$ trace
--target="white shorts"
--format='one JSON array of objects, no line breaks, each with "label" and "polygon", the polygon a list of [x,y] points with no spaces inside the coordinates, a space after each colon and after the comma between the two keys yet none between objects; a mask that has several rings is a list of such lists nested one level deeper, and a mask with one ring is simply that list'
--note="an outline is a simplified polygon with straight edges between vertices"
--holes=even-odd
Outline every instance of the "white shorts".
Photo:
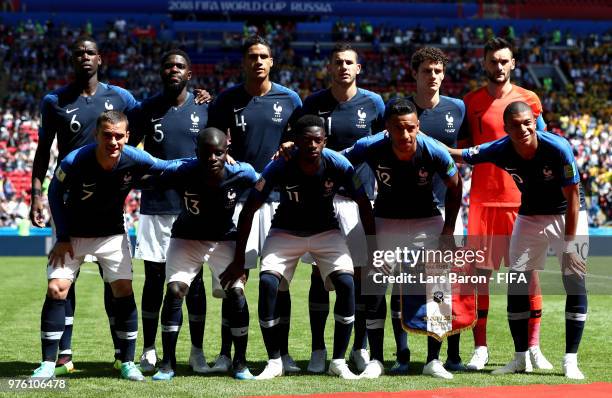
[{"label": "white shorts", "polygon": [[[245,259],[245,269],[252,269],[257,268],[257,259],[263,248],[264,243],[270,229],[273,216],[279,204],[278,202],[265,202],[257,211],[254,216],[246,248]],[[237,227],[239,216],[244,204],[243,202],[238,202],[232,219]]]},{"label": "white shorts", "polygon": [[339,230],[332,230],[304,237],[294,235],[284,230],[273,228],[266,239],[262,253],[261,272],[268,271],[274,271],[280,274],[290,283],[292,279],[300,257],[309,252],[316,262],[327,290],[331,291],[335,289],[328,276],[336,271],[344,271],[353,274],[353,263],[345,240]]},{"label": "white shorts", "polygon": [[[531,216],[519,215],[515,221],[510,243],[510,270],[521,272],[544,269],[549,245],[556,253],[560,265],[562,260],[565,230],[565,214],[561,215],[537,215]],[[578,246],[578,253],[581,258],[586,261],[588,254],[589,247],[588,224],[588,216],[586,211],[580,211],[579,213],[575,237],[575,241]],[[570,270],[565,272],[566,275],[571,274]]]},{"label": "white shorts", "polygon": [[121,279],[128,280],[132,280],[132,268],[130,248],[130,243],[127,234],[121,234],[104,237],[90,238],[84,238],[76,237],[70,238],[74,253],[74,258],[70,259],[69,255],[66,256],[66,261],[63,267],[53,267],[48,264],[47,271],[47,275],[48,279],[67,279],[74,281],[75,274],[77,273],[81,265],[85,260],[86,255],[94,255],[103,271],[103,281],[110,283]]},{"label": "white shorts", "polygon": [[[166,272],[166,283],[178,281],[190,285],[200,270],[205,262],[209,265],[212,276],[212,286],[213,296],[217,298],[225,298],[225,292],[221,285],[219,275],[225,271],[227,267],[233,260],[235,251],[235,241],[213,241],[191,240],[171,238],[169,248],[167,253]],[[230,288],[237,287],[244,289],[244,283],[239,280],[231,284]]]},{"label": "white shorts", "polygon": [[[57,233],[56,229],[55,224],[52,217],[51,216],[50,223],[51,221],[52,234],[51,245],[47,247],[47,255],[49,253],[57,241]],[[93,263],[97,262],[97,260],[95,256],[89,254],[85,256],[85,258],[83,262]]]},{"label": "white shorts", "polygon": [[368,257],[367,250],[367,243],[364,230],[359,213],[359,209],[357,203],[346,197],[337,194],[334,198],[333,203],[340,229],[346,240],[350,252],[354,267],[361,267],[367,264]]},{"label": "white shorts", "polygon": [[141,215],[138,223],[137,238],[134,257],[135,258],[153,262],[162,263],[166,262],[166,253],[168,249],[170,241],[172,226],[178,215]]},{"label": "white shorts", "polygon": [[[418,250],[422,248],[436,248],[444,223],[442,216],[434,216],[432,217],[413,219],[404,219],[376,218],[377,244],[377,250],[388,251],[394,251],[398,248],[403,251],[404,247],[410,250]],[[387,262],[388,266],[395,270],[397,264],[394,262]]]}]

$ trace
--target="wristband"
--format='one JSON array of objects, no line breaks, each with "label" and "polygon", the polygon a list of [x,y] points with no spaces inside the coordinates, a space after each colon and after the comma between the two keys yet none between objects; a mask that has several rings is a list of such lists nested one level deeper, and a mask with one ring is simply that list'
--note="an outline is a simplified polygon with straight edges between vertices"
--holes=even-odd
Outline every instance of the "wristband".
[{"label": "wristband", "polygon": [[571,241],[565,241],[563,247],[563,253],[573,253],[577,254],[577,250],[576,245],[574,240],[569,240]]}]

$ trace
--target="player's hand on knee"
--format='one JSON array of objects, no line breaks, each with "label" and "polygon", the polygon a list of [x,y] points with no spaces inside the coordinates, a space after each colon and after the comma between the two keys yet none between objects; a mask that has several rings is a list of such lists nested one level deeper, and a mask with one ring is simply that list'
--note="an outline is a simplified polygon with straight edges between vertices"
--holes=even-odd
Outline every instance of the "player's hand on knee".
[{"label": "player's hand on knee", "polygon": [[34,226],[41,228],[45,226],[45,222],[43,212],[44,212],[44,208],[42,199],[38,196],[32,196],[32,201],[30,211],[30,220]]},{"label": "player's hand on knee", "polygon": [[227,290],[235,281],[240,280],[246,281],[246,276],[244,268],[244,261],[238,261],[234,260],[226,269],[225,271],[220,274],[220,283],[224,290]]},{"label": "player's hand on knee", "polygon": [[573,274],[577,275],[583,279],[586,274],[586,262],[580,258],[577,253],[569,252],[564,252],[562,258],[562,262],[563,272],[565,275],[568,271]]},{"label": "player's hand on knee", "polygon": [[212,96],[207,90],[198,88],[199,89],[194,89],[193,92],[195,96],[195,103],[199,105],[202,104],[211,102],[213,98]]},{"label": "player's hand on knee", "polygon": [[66,254],[69,254],[71,260],[74,258],[74,251],[71,242],[61,242],[57,241],[53,248],[48,255],[49,263],[55,268],[64,266]]},{"label": "player's hand on knee", "polygon": [[292,156],[291,152],[292,152],[295,147],[295,143],[290,141],[287,142],[283,143],[282,143],[279,148],[277,152],[273,155],[272,160],[276,160],[280,158],[281,156],[286,160],[290,160]]}]

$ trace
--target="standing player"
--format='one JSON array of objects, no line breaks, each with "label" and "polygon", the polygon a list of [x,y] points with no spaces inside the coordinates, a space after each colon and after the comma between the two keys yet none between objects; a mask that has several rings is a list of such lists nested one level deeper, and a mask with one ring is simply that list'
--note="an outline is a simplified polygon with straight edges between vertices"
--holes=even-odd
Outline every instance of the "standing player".
[{"label": "standing player", "polygon": [[[195,103],[194,95],[187,91],[187,84],[192,75],[190,58],[184,51],[175,49],[162,54],[160,74],[163,85],[162,92],[144,101],[134,117],[136,126],[132,129],[135,133],[130,136],[129,144],[136,146],[145,138],[144,149],[153,156],[163,159],[174,159],[195,156],[195,140],[200,129],[206,125],[208,114],[206,104],[199,105]],[[141,371],[154,371],[157,359],[155,344],[159,314],[162,303],[167,251],[170,239],[172,225],[181,211],[181,198],[175,190],[143,190],[142,194],[135,257],[144,260],[145,278],[142,295],[142,318],[144,347],[140,362]],[[202,348],[205,321],[204,290],[200,273],[191,284],[187,298],[187,303],[192,346],[189,363],[195,372],[204,373],[209,370]]]},{"label": "standing player", "polygon": [[358,203],[364,229],[372,237],[375,233],[374,222],[371,205],[353,168],[345,158],[333,151],[324,148],[326,140],[323,120],[316,115],[305,115],[298,120],[294,127],[297,149],[291,159],[279,158],[268,165],[249,196],[239,219],[235,258],[223,277],[222,282],[235,280],[244,276],[244,256],[248,234],[254,214],[275,187],[281,190],[281,199],[263,248],[259,290],[259,317],[261,329],[269,359],[266,367],[257,379],[270,379],[284,374],[279,341],[279,315],[277,311],[277,294],[282,279],[289,285],[300,257],[309,252],[317,263],[321,276],[328,290],[336,290],[334,350],[328,373],[346,379],[359,378],[350,371],[344,359],[354,320],[354,300],[353,267],[346,241],[340,232],[333,206],[333,197],[341,185],[346,189],[346,193]]},{"label": "standing player", "polygon": [[103,272],[103,279],[110,284],[112,291],[112,304],[115,317],[115,333],[120,351],[121,378],[138,381],[145,380],[133,362],[138,328],[137,310],[132,289],[132,268],[129,241],[124,227],[123,210],[125,198],[134,185],[145,175],[160,173],[166,164],[143,152],[125,145],[129,137],[127,116],[117,111],[105,111],[98,117],[96,125],[96,144],[90,144],[73,151],[65,157],[56,171],[50,187],[50,204],[57,231],[57,241],[49,254],[48,277],[48,288],[41,316],[41,337],[43,362],[34,372],[32,377],[46,379],[53,377],[60,338],[65,329],[66,299],[69,289],[86,255],[96,255]]},{"label": "standing player", "polygon": [[243,192],[253,186],[259,177],[252,167],[247,163],[226,164],[227,146],[227,135],[216,128],[205,128],[198,137],[197,159],[190,159],[165,172],[163,177],[171,186],[180,191],[183,198],[181,212],[172,228],[172,236],[169,246],[166,279],[168,283],[162,314],[162,326],[163,358],[159,371],[153,376],[153,380],[169,380],[173,378],[176,368],[175,350],[182,321],[182,303],[189,290],[193,280],[201,275],[202,263],[207,262],[211,269],[213,280],[213,297],[223,297],[230,310],[229,324],[235,349],[233,364],[234,376],[239,379],[253,379],[246,363],[247,335],[249,320],[244,292],[244,280],[239,279],[226,289],[221,288],[219,276],[234,259],[236,230],[232,217],[238,199]]},{"label": "standing player", "polygon": [[[349,43],[340,43],[335,45],[331,52],[328,70],[331,77],[331,87],[313,94],[305,99],[303,113],[317,115],[324,119],[327,132],[327,148],[340,151],[350,147],[360,138],[373,134],[383,129],[384,104],[381,96],[365,89],[358,88],[356,80],[361,71],[357,52]],[[329,295],[324,286],[317,267],[313,266],[309,296],[309,307],[312,341],[312,350],[308,371],[321,374],[325,369],[327,354],[324,339],[325,324],[329,311]],[[334,198],[334,205],[342,233],[346,236],[355,268],[364,266],[367,259],[365,236],[360,220],[357,205],[340,191]],[[361,272],[356,272],[355,277],[355,335],[350,357],[361,373],[370,359],[367,348],[365,317],[365,299],[361,292]],[[371,169],[365,164],[356,169],[370,200],[374,200],[374,179]]]},{"label": "standing player", "polygon": [[[413,103],[405,98],[388,103],[384,116],[386,131],[360,139],[345,155],[355,165],[367,163],[376,173],[378,192],[374,206],[375,210],[378,249],[392,251],[408,242],[417,250],[424,240],[436,239],[440,235],[452,236],[461,200],[462,186],[456,166],[444,147],[435,140],[419,132],[420,123]],[[386,312],[385,287],[380,294],[368,296],[367,317],[368,334],[372,357],[361,376],[368,378],[376,378],[383,374],[383,343]],[[441,343],[429,336],[427,363],[422,372],[439,378],[452,379],[452,374],[445,370],[438,358]],[[443,202],[447,211],[446,220],[442,218],[434,192],[434,175],[438,175],[447,188]],[[402,359],[399,355],[404,352],[398,352],[398,363]],[[394,366],[396,372],[405,371]],[[406,370],[409,362],[404,362]]]},{"label": "standing player", "polygon": [[[530,105],[537,120],[539,130],[545,130],[545,125],[541,116],[542,106],[536,94],[511,83],[510,76],[515,67],[515,60],[509,43],[500,37],[488,40],[484,48],[484,67],[488,81],[487,85],[470,93],[464,98],[469,126],[469,137],[461,136],[459,147],[483,144],[505,136],[502,114],[507,105],[515,101],[523,101]],[[487,267],[476,271],[480,274],[490,277],[493,269],[499,269],[502,258],[507,257],[507,237],[511,236],[521,199],[521,194],[508,174],[489,164],[475,166],[472,175],[468,221],[468,235],[479,240],[478,246],[496,249],[487,251],[488,259],[476,267]],[[482,370],[488,361],[488,353],[486,335],[486,326],[489,306],[488,283],[477,284],[478,304],[478,322],[473,330],[474,336],[475,352],[467,366],[470,370]],[[529,346],[530,358],[528,367],[534,366],[540,369],[551,369],[552,366],[539,349],[539,335],[542,306],[542,297],[538,294],[532,294],[530,299],[531,309]],[[532,290],[537,292],[538,286],[537,273],[534,273]]]},{"label": "standing player", "polygon": [[515,358],[504,367],[494,370],[492,374],[503,374],[530,371],[527,365],[529,358],[528,348],[529,302],[528,290],[533,271],[544,269],[549,244],[555,250],[561,266],[563,282],[567,295],[565,308],[566,344],[563,368],[565,376],[571,379],[585,379],[578,366],[577,353],[587,315],[587,299],[585,282],[586,262],[589,247],[587,214],[577,166],[571,147],[565,139],[553,134],[538,130],[531,104],[517,101],[507,106],[503,114],[504,127],[508,135],[495,141],[462,150],[451,150],[454,156],[471,164],[489,162],[509,173],[522,193],[519,214],[514,225],[510,245],[510,268],[515,277],[508,287],[508,320],[515,347]]},{"label": "standing player", "polygon": [[[416,94],[409,98],[415,105],[419,119],[420,131],[450,147],[456,147],[458,134],[467,128],[467,122],[464,122],[465,116],[465,106],[462,100],[440,95],[440,88],[445,76],[445,72],[448,59],[440,49],[432,47],[423,47],[415,52],[411,59],[412,75],[416,82]],[[407,374],[410,355],[407,344],[407,335],[401,325],[400,294],[394,294],[391,299],[392,322],[397,348],[397,362],[391,369],[392,373]],[[448,337],[447,361],[444,366],[448,369],[456,371],[465,370],[459,354],[459,348],[460,334],[454,334]],[[436,174],[433,177],[433,188],[435,197],[444,218],[445,214],[444,204],[446,193],[446,185],[440,176]],[[428,348],[439,353],[442,343],[430,336],[428,340]],[[454,236],[462,236],[464,232],[460,215],[457,219],[454,230]],[[437,360],[438,356],[431,352],[427,355]]]},{"label": "standing player", "polygon": [[[71,60],[74,68],[74,81],[67,85],[45,95],[41,104],[41,123],[38,144],[34,159],[32,178],[32,199],[30,217],[34,226],[44,227],[42,187],[49,165],[51,147],[56,135],[59,153],[58,164],[71,151],[84,145],[92,143],[95,139],[96,121],[101,113],[107,109],[130,113],[139,105],[129,92],[119,87],[98,82],[98,69],[101,63],[101,59],[96,42],[89,37],[81,37],[76,40],[72,46]],[[71,343],[73,319],[75,306],[75,285],[73,280],[67,296],[65,328],[59,342],[58,374],[73,371]],[[119,342],[114,332],[115,317],[112,308],[112,292],[109,284],[105,282],[104,293],[105,309],[108,317],[115,348],[115,360],[119,357]]]},{"label": "standing player", "polygon": [[[242,65],[245,76],[245,82],[226,90],[219,95],[210,108],[208,126],[217,128],[227,133],[230,137],[230,155],[238,161],[250,163],[257,172],[261,172],[268,163],[280,145],[286,138],[286,134],[293,119],[302,105],[300,98],[296,93],[271,81],[269,76],[273,61],[270,45],[262,37],[254,36],[246,39],[242,47]],[[256,267],[257,257],[269,228],[279,198],[275,195],[271,195],[259,211],[255,218],[247,247],[247,269]],[[226,304],[222,309],[222,341],[221,352],[211,370],[217,372],[227,372],[231,363],[231,332],[228,325],[229,309]],[[300,370],[288,353],[288,342],[282,342],[281,347],[286,372],[295,372]],[[288,332],[289,328],[290,300],[287,293],[284,298],[279,301],[283,303],[281,310],[283,326]],[[235,221],[242,208],[242,203],[237,203]]]}]

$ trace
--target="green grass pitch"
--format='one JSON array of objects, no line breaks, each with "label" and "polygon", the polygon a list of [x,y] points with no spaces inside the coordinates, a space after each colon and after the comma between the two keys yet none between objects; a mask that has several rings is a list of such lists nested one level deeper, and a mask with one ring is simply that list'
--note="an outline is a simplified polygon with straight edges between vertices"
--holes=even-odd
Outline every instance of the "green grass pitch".
[{"label": "green grass pitch", "polygon": [[[200,396],[225,397],[241,395],[296,394],[342,391],[391,391],[453,387],[522,384],[555,384],[568,382],[561,373],[561,361],[564,349],[564,297],[557,295],[545,295],[541,337],[541,345],[544,353],[555,366],[553,371],[538,371],[530,375],[490,376],[491,369],[504,364],[512,358],[513,348],[506,320],[506,297],[500,294],[492,296],[488,327],[490,362],[485,372],[456,374],[454,380],[444,381],[420,375],[426,355],[426,341],[424,336],[409,335],[409,343],[412,353],[410,376],[384,376],[376,380],[345,381],[324,375],[314,376],[304,373],[263,382],[251,381],[238,382],[228,377],[195,376],[186,365],[190,348],[188,322],[184,323],[178,346],[177,357],[179,362],[178,375],[172,382],[152,382],[149,374],[146,383],[123,382],[111,367],[113,352],[102,297],[102,283],[94,264],[85,264],[77,285],[77,308],[75,316],[73,341],[74,361],[78,371],[69,376],[69,392],[37,392],[35,396],[54,396],[67,395],[83,397],[118,396],[124,397],[175,396]],[[44,257],[0,257],[0,377],[27,377],[40,361],[40,343],[39,336],[40,312],[46,285]],[[589,260],[591,276],[589,280],[589,314],[579,354],[581,368],[588,378],[585,382],[604,381],[612,382],[612,373],[609,369],[612,350],[610,343],[612,320],[609,315],[612,299],[609,293],[612,280],[608,268],[612,259],[608,257],[594,257]],[[290,352],[302,368],[306,368],[310,350],[310,333],[307,306],[310,269],[300,264],[291,287],[293,308],[290,341]],[[257,374],[264,368],[266,356],[257,320],[257,274],[253,273],[247,287],[251,318],[248,358],[252,373]],[[209,362],[215,359],[220,343],[220,301],[210,296],[210,273],[205,273],[208,301],[204,349]],[[541,275],[544,284],[559,284],[560,276],[556,259],[550,258],[546,270]],[[386,369],[393,363],[394,343],[391,326],[388,320],[385,339]],[[144,278],[142,262],[136,261],[134,273],[134,282],[137,302],[140,308],[140,295]],[[463,335],[461,353],[464,361],[469,360],[473,346],[472,332]],[[326,333],[327,343],[330,350],[333,324],[330,316]],[[143,341],[139,338],[136,356],[141,353]],[[445,361],[445,345],[440,359]],[[157,346],[161,348],[161,340],[158,336]]]}]

